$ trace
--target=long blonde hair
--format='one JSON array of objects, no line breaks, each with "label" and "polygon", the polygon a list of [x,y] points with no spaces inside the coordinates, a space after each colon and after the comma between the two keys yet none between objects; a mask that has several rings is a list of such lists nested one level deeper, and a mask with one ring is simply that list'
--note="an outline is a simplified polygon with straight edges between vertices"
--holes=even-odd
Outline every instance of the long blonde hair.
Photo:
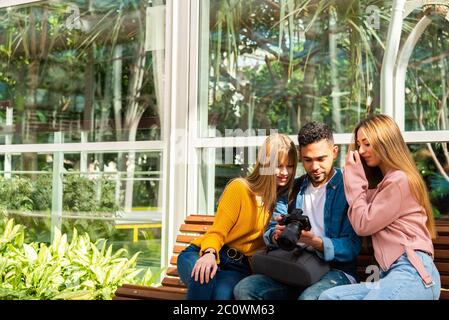
[{"label": "long blonde hair", "polygon": [[[263,203],[263,207],[271,214],[275,207],[277,199],[279,195],[292,189],[298,160],[298,155],[296,147],[292,140],[287,135],[275,133],[267,137],[265,141],[259,149],[258,156],[253,170],[246,178],[241,178],[246,184],[251,192],[255,195],[261,196]],[[279,165],[285,163],[293,166],[293,173],[285,187],[277,188],[277,179],[275,174],[275,170]]]},{"label": "long blonde hair", "polygon": [[[416,165],[406,144],[399,128],[392,118],[383,114],[377,114],[369,117],[361,121],[354,130],[354,141],[357,137],[358,129],[363,129],[368,141],[372,147],[373,153],[388,167],[394,169],[403,171],[406,175],[408,179],[410,189],[414,198],[423,208],[427,217],[427,221],[426,225],[432,238],[436,237],[435,223],[427,189],[424,181],[417,169]],[[365,172],[369,181],[373,181],[373,171],[365,167]],[[355,142],[352,149],[357,147]]]}]

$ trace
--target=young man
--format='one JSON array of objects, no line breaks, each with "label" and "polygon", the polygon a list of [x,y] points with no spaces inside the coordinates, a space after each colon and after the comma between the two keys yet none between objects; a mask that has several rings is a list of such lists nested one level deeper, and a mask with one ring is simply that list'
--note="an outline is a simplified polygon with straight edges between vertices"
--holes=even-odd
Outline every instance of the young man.
[{"label": "young man", "polygon": [[[294,207],[303,209],[303,214],[308,216],[312,227],[310,231],[303,230],[300,235],[299,242],[312,246],[320,257],[331,264],[331,270],[314,284],[306,288],[293,287],[276,281],[265,275],[259,274],[252,275],[240,281],[234,289],[235,299],[250,300],[254,299],[261,300],[287,299],[316,300],[323,291],[332,287],[356,282],[356,258],[360,250],[361,240],[354,231],[347,217],[348,206],[344,193],[343,176],[341,170],[333,167],[333,163],[338,154],[338,147],[334,145],[332,132],[328,126],[322,123],[310,122],[303,126],[298,134],[299,152],[306,174],[303,178],[297,178],[296,183],[301,183]],[[277,224],[281,216],[288,213],[288,196],[278,199],[273,218],[264,235],[264,240],[267,245],[276,245],[276,241],[285,227]]]}]

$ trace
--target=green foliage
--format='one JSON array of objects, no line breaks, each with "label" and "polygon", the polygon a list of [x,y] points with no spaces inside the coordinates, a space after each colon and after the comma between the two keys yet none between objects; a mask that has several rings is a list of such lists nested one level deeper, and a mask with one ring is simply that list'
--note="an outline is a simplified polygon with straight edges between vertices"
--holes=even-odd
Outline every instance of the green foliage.
[{"label": "green foliage", "polygon": [[431,178],[431,196],[435,198],[444,198],[449,196],[449,182],[442,176],[438,174],[433,174]]},{"label": "green foliage", "polygon": [[[121,208],[115,199],[115,182],[106,178],[91,180],[86,177],[75,174],[68,174],[64,176],[63,186],[64,190],[63,195],[63,210],[71,212],[108,212],[113,214]],[[0,175],[0,206],[11,210],[30,211],[45,211],[51,209],[52,184],[52,178],[51,174],[41,174],[34,181],[27,177],[14,176],[8,179]]]},{"label": "green foliage", "polygon": [[[49,210],[51,207],[52,180],[52,174],[40,174],[34,182],[33,192],[31,198],[33,201],[33,209],[38,211],[42,211]],[[15,183],[12,180],[11,183]]]},{"label": "green foliage", "polygon": [[113,253],[112,245],[107,246],[107,240],[99,240],[93,243],[87,234],[81,235],[74,229],[70,242],[67,236],[57,231],[51,245],[36,242],[24,243],[25,233],[24,226],[16,224],[11,220],[0,220],[0,299],[111,299],[117,287],[124,283],[132,283],[144,285],[152,285],[159,274],[147,270],[136,268],[136,262],[139,252],[133,255],[130,259],[126,258],[126,249],[120,249]]},{"label": "green foliage", "polygon": [[[76,174],[68,174],[64,176],[63,210],[70,216],[79,212],[85,217],[78,219],[62,219],[62,230],[70,234],[73,228],[87,232],[92,239],[108,238],[114,233],[114,225],[113,220],[120,208],[119,204],[115,202],[115,182],[106,178],[92,180]],[[14,216],[16,221],[26,226],[29,231],[26,236],[26,241],[35,241],[48,242],[50,238],[50,228],[51,222],[49,218],[23,216],[22,213],[40,213],[48,216],[51,209],[52,185],[52,174],[40,174],[34,181],[27,177],[13,176],[9,180],[0,175],[0,209],[3,209],[3,216],[9,217]]]},{"label": "green foliage", "polygon": [[[378,78],[380,78],[380,68],[389,21],[391,4],[376,0],[354,1],[301,1],[285,0],[271,1],[269,6],[265,1],[244,0],[222,1],[210,1],[210,36],[209,40],[211,69],[208,100],[209,114],[208,124],[216,127],[223,135],[228,128],[278,129],[284,133],[295,134],[300,126],[311,119],[326,122],[342,132],[350,132],[355,124],[366,114],[374,111],[379,100]],[[373,28],[367,21],[370,15],[364,10],[372,4],[379,8],[380,28]],[[332,96],[339,96],[337,105]],[[334,52],[329,49],[333,44]]]},{"label": "green foliage", "polygon": [[[412,152],[418,170],[422,176],[426,183],[433,209],[434,216],[437,217],[449,214],[449,182],[439,173],[434,160],[427,146],[419,145],[410,145],[409,147]],[[432,147],[438,160],[441,164],[445,163],[441,144],[434,144]]]},{"label": "green foliage", "polygon": [[16,210],[31,211],[33,210],[33,202],[32,198],[33,190],[32,184],[30,180],[26,178],[22,177],[15,177],[10,179],[6,179],[2,176],[0,176],[0,207]]}]

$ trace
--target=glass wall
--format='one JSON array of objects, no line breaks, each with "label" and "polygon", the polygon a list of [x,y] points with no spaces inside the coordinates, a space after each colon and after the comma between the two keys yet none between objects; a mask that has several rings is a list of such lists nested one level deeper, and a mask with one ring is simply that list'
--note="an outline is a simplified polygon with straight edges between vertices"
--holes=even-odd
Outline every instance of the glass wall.
[{"label": "glass wall", "polygon": [[[12,143],[53,143],[53,131],[63,131],[65,142],[82,142],[84,132],[86,141],[115,141],[158,140],[161,136],[161,111],[163,64],[163,53],[153,48],[158,45],[157,38],[148,36],[150,32],[163,32],[163,28],[150,31],[154,14],[148,1],[93,1],[80,0],[69,2],[44,1],[34,5],[7,8],[0,11],[0,99],[2,103],[2,122],[10,121]],[[6,119],[6,108],[11,108],[13,112],[11,119]],[[31,159],[29,165],[33,167],[35,161]]]},{"label": "glass wall", "polygon": [[[231,178],[248,173],[255,160],[255,148],[263,142],[262,137],[273,131],[289,134],[295,142],[299,127],[311,120],[323,121],[332,127],[344,155],[351,138],[350,134],[356,123],[367,115],[381,112],[381,73],[389,26],[392,19],[392,1],[241,1],[202,0],[200,7],[200,26],[198,104],[198,152],[200,161],[198,176],[198,197],[199,211],[213,214],[223,188]],[[411,11],[403,22],[401,47],[413,32],[416,25],[425,17],[427,23],[420,25],[422,33],[414,48],[408,65],[405,82],[405,107],[394,113],[403,115],[395,120],[399,123],[404,122],[405,131],[436,131],[427,135],[425,140],[406,139],[409,143],[426,141],[439,143],[429,145],[416,143],[410,145],[433,196],[432,200],[436,211],[448,213],[440,204],[448,185],[449,160],[447,145],[436,130],[448,130],[448,104],[449,88],[447,44],[449,28],[447,20],[448,7],[428,5]],[[232,148],[236,136],[246,141]],[[419,159],[424,152],[431,158],[423,162]],[[344,159],[340,158],[335,165],[344,166]]]},{"label": "glass wall", "polygon": [[[68,1],[31,1],[27,4],[7,7],[0,2],[0,188],[0,207],[2,214],[22,219],[30,229],[31,238],[49,241],[53,217],[62,217],[60,227],[69,234],[74,226],[91,233],[93,237],[106,237],[120,247],[143,251],[141,264],[155,264],[158,259],[167,261],[180,224],[185,215],[195,213],[214,214],[219,197],[230,178],[249,173],[256,158],[257,148],[271,131],[286,133],[295,141],[298,129],[309,120],[323,121],[332,126],[341,149],[336,165],[342,166],[353,126],[368,114],[381,112],[381,74],[393,10],[391,1],[205,0],[173,1],[155,0],[75,0]],[[403,22],[401,46],[425,16],[425,29],[413,49],[405,78],[405,107],[393,112],[404,127],[406,138],[432,194],[432,201],[437,211],[446,215],[447,176],[449,159],[447,148],[448,125],[448,37],[447,6],[430,5],[412,11]]]},{"label": "glass wall", "polygon": [[[446,17],[449,12],[449,8],[445,6],[431,6],[425,7],[424,12],[428,12],[429,20],[424,33],[419,39],[413,52],[407,70],[405,108],[405,130],[409,131],[444,130],[449,130],[449,114],[448,103],[449,88],[448,77],[449,23]],[[423,22],[423,10],[415,10],[404,22],[404,37],[409,35],[417,23]]]},{"label": "glass wall", "polygon": [[366,10],[371,1],[277,1],[239,0],[227,1],[211,0],[203,2],[202,19],[209,26],[209,37],[202,36],[201,59],[206,59],[208,68],[198,70],[208,79],[207,92],[205,86],[200,88],[200,107],[204,116],[201,120],[224,135],[226,129],[258,130],[275,128],[285,133],[296,134],[300,126],[310,120],[320,120],[332,125],[337,133],[350,132],[355,123],[367,112],[379,111],[379,68],[383,55],[381,38],[385,38],[388,25],[384,24],[376,28],[367,21],[370,13]]},{"label": "glass wall", "polygon": [[[127,248],[130,255],[140,250],[139,264],[161,267],[161,224],[163,208],[162,200],[163,120],[165,61],[165,0],[106,1],[102,0],[76,0],[70,1],[40,1],[18,6],[0,8],[0,144],[5,146],[0,158],[1,213],[27,225],[30,241],[50,241],[52,220],[56,215],[61,217],[58,227],[70,235],[75,226],[80,234],[87,231],[93,241],[103,237],[114,243],[114,249]],[[61,177],[61,184],[55,183],[55,176]]]}]

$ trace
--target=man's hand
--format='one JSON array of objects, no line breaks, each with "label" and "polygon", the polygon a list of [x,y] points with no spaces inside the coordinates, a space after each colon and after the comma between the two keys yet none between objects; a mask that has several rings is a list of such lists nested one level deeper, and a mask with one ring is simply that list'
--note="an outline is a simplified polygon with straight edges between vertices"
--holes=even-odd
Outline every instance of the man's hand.
[{"label": "man's hand", "polygon": [[192,271],[191,276],[196,281],[200,280],[200,284],[207,283],[215,276],[216,272],[217,272],[218,266],[216,262],[215,255],[211,253],[204,253],[196,262]]},{"label": "man's hand", "polygon": [[302,230],[301,235],[298,241],[298,242],[306,244],[311,246],[315,249],[321,252],[325,251],[324,250],[323,242],[322,238],[316,236],[312,231],[308,231]]}]

